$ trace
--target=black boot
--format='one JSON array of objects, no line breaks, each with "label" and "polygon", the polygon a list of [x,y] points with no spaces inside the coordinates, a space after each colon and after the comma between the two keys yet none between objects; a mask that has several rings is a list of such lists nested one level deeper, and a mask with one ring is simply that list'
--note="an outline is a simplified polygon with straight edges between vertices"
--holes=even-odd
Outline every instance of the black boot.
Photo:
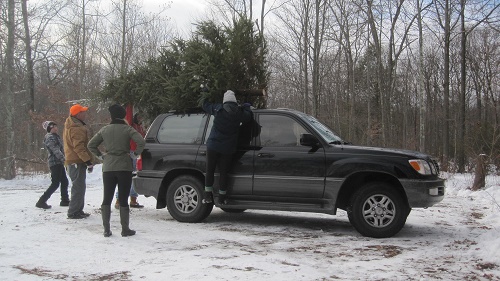
[{"label": "black boot", "polygon": [[218,201],[219,205],[227,204],[226,200],[226,196],[227,192],[224,190],[219,190]]},{"label": "black boot", "polygon": [[202,203],[207,204],[213,203],[212,192],[209,192],[205,191],[203,196]]},{"label": "black boot", "polygon": [[63,185],[61,185],[60,190],[61,197],[60,206],[69,206],[70,200],[68,191],[68,187],[63,187]]},{"label": "black boot", "polygon": [[46,202],[48,198],[46,198],[42,195],[38,201],[35,206],[39,208],[46,209],[50,209],[51,207],[51,205],[48,205]]},{"label": "black boot", "polygon": [[130,229],[129,226],[129,220],[130,208],[128,207],[120,207],[120,218],[122,229],[121,235],[124,237],[128,236],[132,236],[135,235],[136,231]]},{"label": "black boot", "polygon": [[66,199],[68,200],[61,200],[60,202],[60,206],[66,207],[69,206],[70,200]]},{"label": "black boot", "polygon": [[101,205],[101,211],[103,224],[104,230],[104,234],[103,232],[104,237],[109,237],[113,234],[112,233],[110,229],[110,222],[111,210],[111,206],[109,205]]}]

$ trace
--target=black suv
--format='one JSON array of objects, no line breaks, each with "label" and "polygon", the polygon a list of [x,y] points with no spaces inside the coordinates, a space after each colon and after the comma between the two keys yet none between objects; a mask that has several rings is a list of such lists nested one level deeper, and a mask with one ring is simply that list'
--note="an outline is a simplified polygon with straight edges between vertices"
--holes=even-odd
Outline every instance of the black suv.
[{"label": "black suv", "polygon": [[[239,213],[249,209],[312,212],[336,215],[337,207],[347,211],[349,220],[356,230],[365,236],[380,238],[393,236],[402,229],[412,208],[429,207],[443,200],[445,191],[444,180],[438,177],[439,171],[437,163],[428,155],[413,151],[357,146],[345,142],[326,126],[313,117],[298,111],[286,109],[263,109],[254,111],[254,123],[239,131],[241,136],[230,174],[228,193],[226,204],[216,206],[227,212]],[[159,115],[151,125],[146,136],[146,146],[139,161],[139,170],[134,180],[136,192],[148,196],[154,196],[157,200],[157,208],[167,208],[173,218],[182,222],[198,222],[203,220],[212,212],[213,204],[202,204],[206,158],[206,141],[213,123],[213,117],[202,113],[180,114],[169,113]],[[215,191],[218,185],[216,174]]]}]

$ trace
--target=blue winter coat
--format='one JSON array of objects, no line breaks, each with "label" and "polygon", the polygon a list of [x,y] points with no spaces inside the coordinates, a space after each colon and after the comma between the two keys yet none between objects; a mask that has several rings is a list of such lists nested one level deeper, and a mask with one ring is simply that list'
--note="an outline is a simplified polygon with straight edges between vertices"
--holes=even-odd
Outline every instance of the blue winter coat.
[{"label": "blue winter coat", "polygon": [[251,108],[238,106],[238,104],[234,102],[227,102],[223,104],[218,103],[218,104],[211,103],[205,100],[203,104],[203,110],[207,113],[215,116],[212,128],[208,139],[206,143],[208,149],[224,154],[231,154],[235,152],[237,147],[238,135],[240,124],[250,121],[252,117]]}]

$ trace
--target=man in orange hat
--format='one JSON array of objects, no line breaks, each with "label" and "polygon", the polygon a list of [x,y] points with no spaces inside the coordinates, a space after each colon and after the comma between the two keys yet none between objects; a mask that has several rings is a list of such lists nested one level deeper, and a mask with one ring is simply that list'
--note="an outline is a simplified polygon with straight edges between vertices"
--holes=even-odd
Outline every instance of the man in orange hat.
[{"label": "man in orange hat", "polygon": [[81,106],[80,104],[75,104],[70,109],[70,116],[66,119],[63,137],[64,140],[65,164],[68,168],[68,173],[72,181],[71,194],[71,198],[68,211],[68,219],[80,219],[88,217],[90,214],[83,212],[86,187],[86,172],[92,172],[93,166],[91,153],[86,146],[91,138],[91,134],[89,129],[85,123],[88,107]]}]

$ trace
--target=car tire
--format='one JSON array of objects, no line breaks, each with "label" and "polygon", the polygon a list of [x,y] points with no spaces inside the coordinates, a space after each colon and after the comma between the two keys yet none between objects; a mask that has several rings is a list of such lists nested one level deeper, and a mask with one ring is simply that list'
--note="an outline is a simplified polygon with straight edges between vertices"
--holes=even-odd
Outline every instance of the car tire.
[{"label": "car tire", "polygon": [[221,210],[225,211],[223,212],[232,213],[242,213],[246,211],[246,209],[239,209],[225,208],[221,208]]},{"label": "car tire", "polygon": [[392,186],[381,182],[367,183],[351,196],[350,203],[348,210],[348,217],[350,222],[357,231],[364,236],[376,238],[386,238],[391,237],[398,233],[404,226],[410,209],[400,193]]},{"label": "car tire", "polygon": [[208,217],[213,208],[213,203],[207,204],[202,203],[202,195],[204,191],[204,187],[201,181],[196,177],[188,175],[184,175],[176,178],[172,181],[167,190],[167,208],[171,216],[177,221],[182,222],[196,223],[201,221]]}]

